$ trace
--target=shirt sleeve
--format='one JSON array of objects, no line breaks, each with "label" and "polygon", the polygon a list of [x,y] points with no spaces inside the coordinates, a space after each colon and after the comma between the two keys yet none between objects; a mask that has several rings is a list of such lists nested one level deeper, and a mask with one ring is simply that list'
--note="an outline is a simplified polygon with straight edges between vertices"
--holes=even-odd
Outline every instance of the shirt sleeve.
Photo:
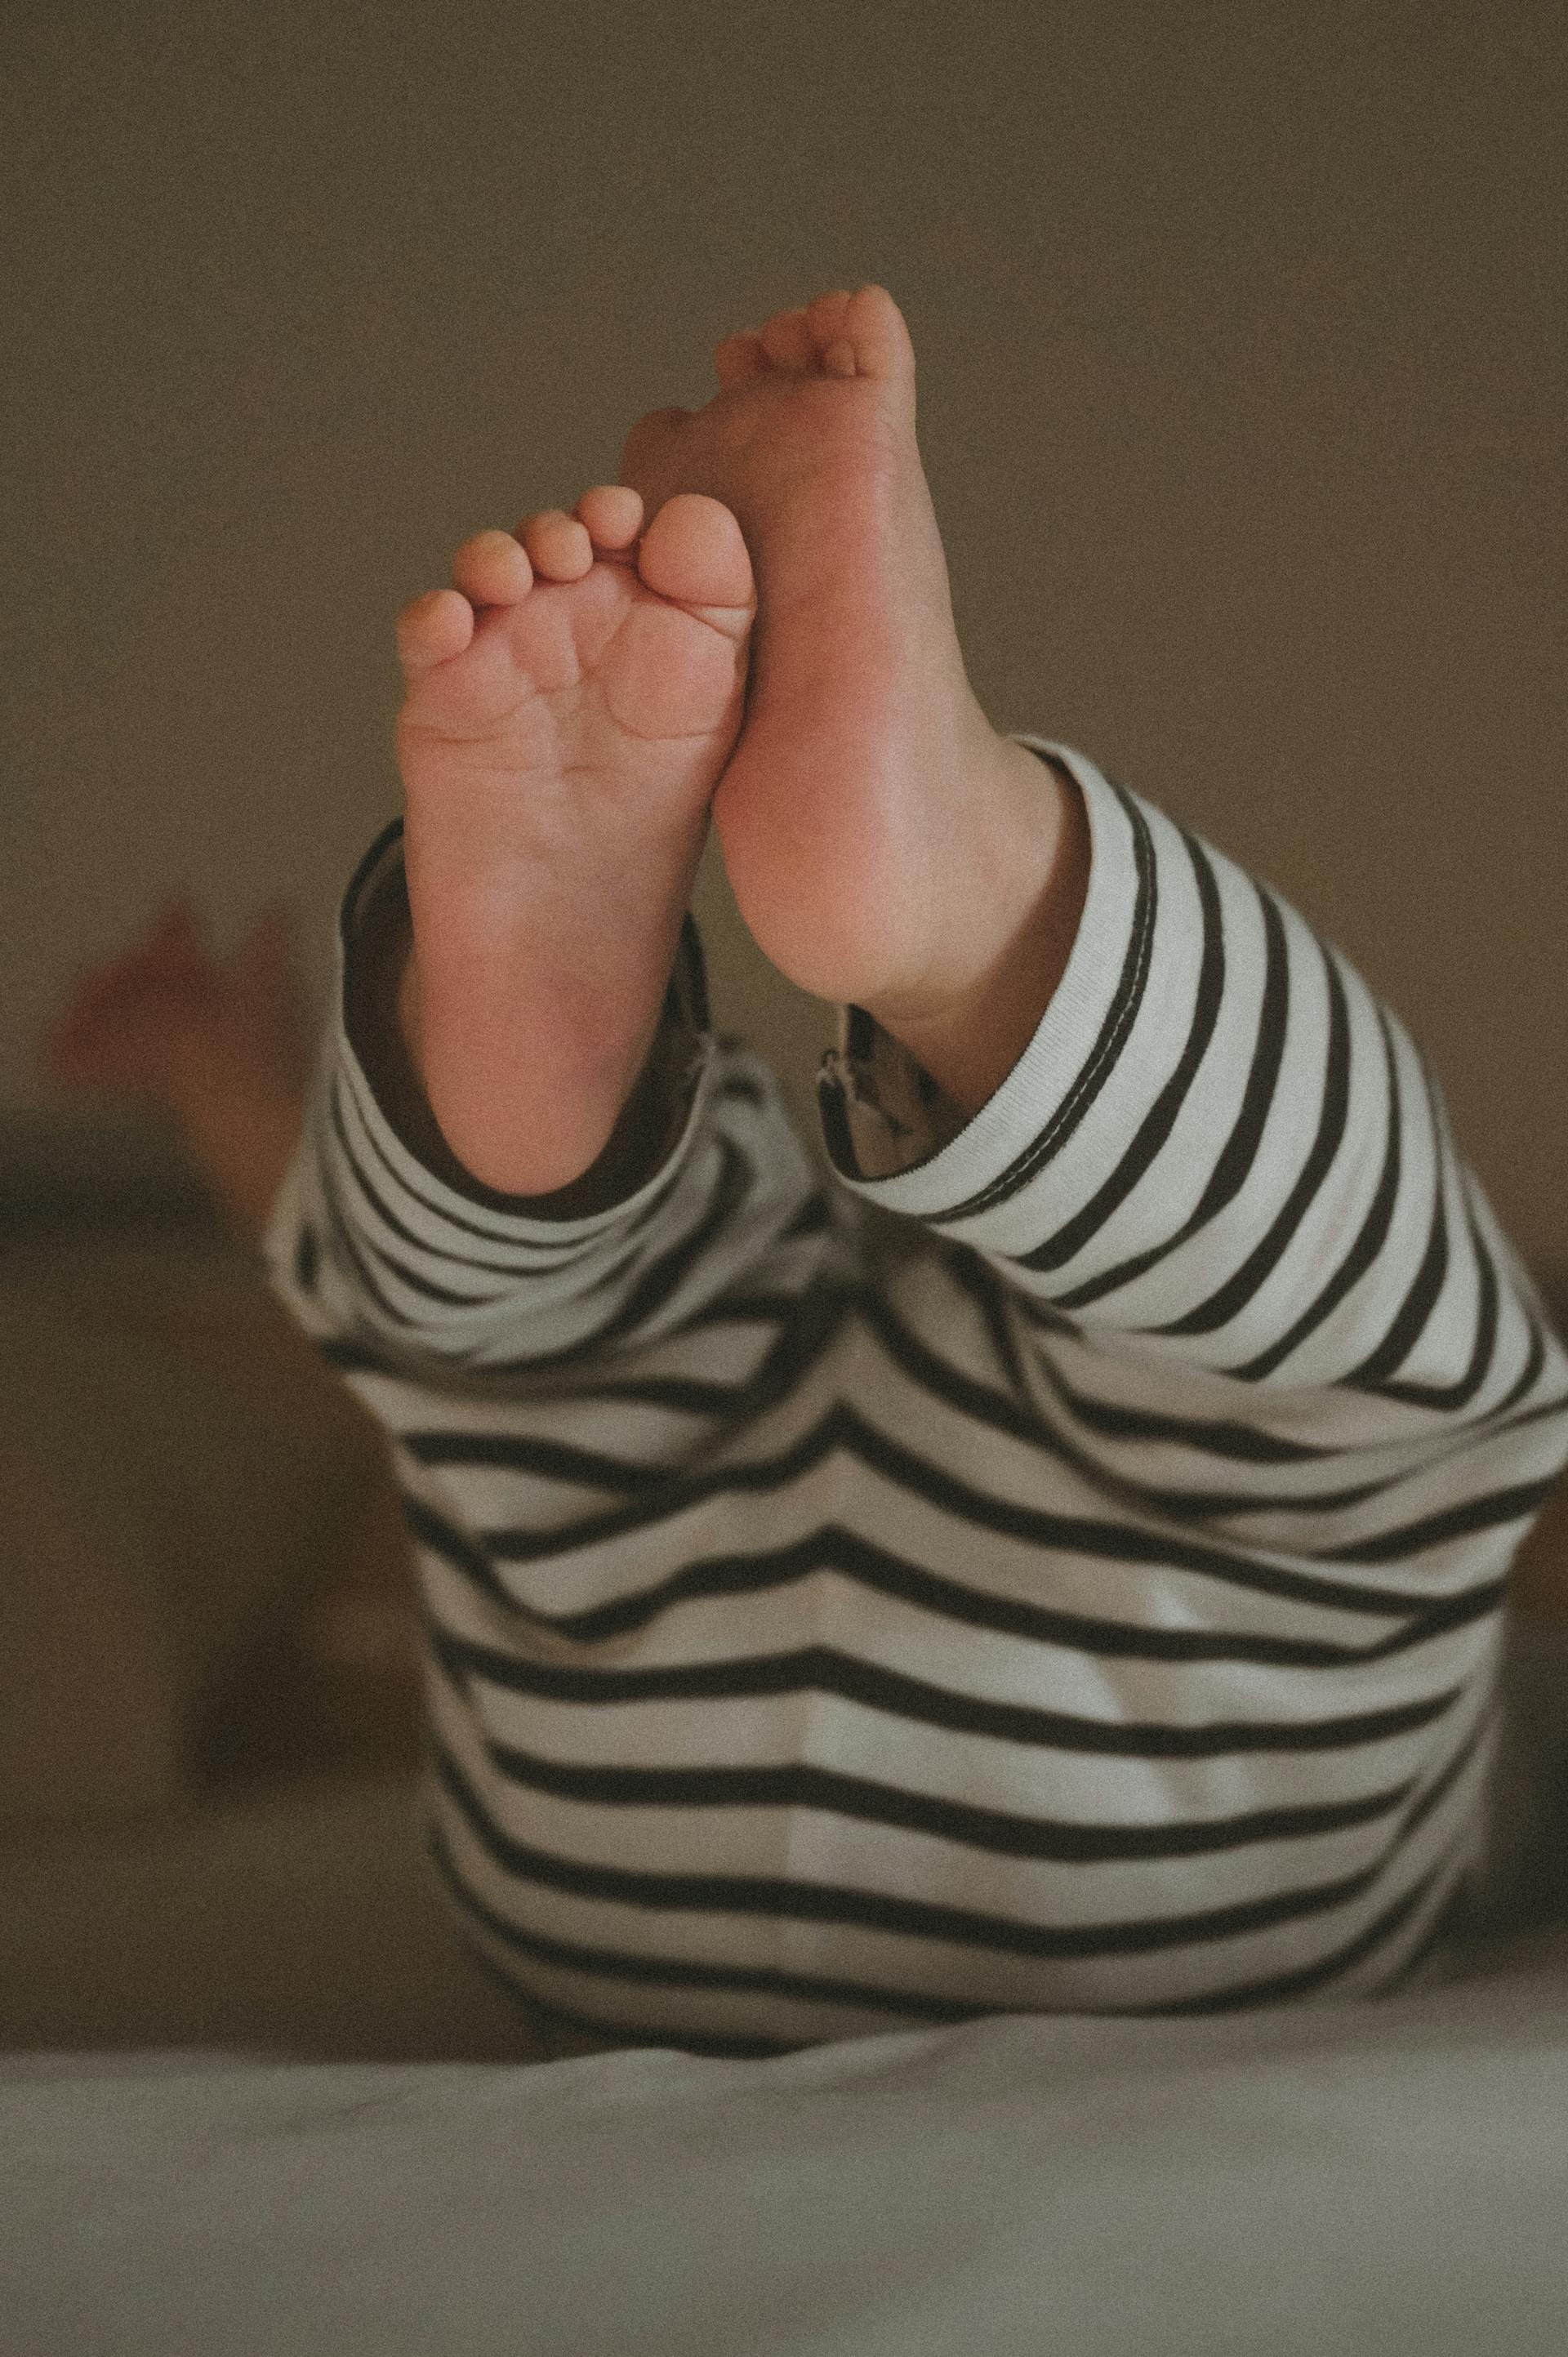
[{"label": "shirt sleeve", "polygon": [[1092,839],[1087,904],[1067,972],[1024,1055],[993,1097],[968,1121],[864,1011],[847,1009],[818,1083],[825,1141],[832,1164],[857,1196],[923,1224],[988,1298],[996,1360],[1058,1446],[1105,1487],[1176,1520],[1219,1519],[1319,1559],[1444,1567],[1451,1584],[1497,1577],[1564,1460],[1565,1359],[1540,1300],[1452,1139],[1439,1087],[1403,1028],[1337,951],[1272,890],[1067,747],[1019,737],[1082,790]]},{"label": "shirt sleeve", "polygon": [[[391,826],[371,848],[348,888],[339,920],[334,1012],[325,1033],[300,1143],[273,1212],[263,1247],[271,1280],[286,1306],[329,1361],[349,1374],[390,1373],[437,1390],[509,1375],[544,1377],[656,1340],[744,1294],[786,1303],[808,1292],[836,1245],[822,1188],[792,1130],[768,1069],[738,1042],[716,1039],[710,1028],[699,941],[689,919],[669,992],[659,1049],[669,1081],[664,1109],[666,1148],[654,1171],[625,1199],[580,1217],[550,1216],[547,1207],[475,1186],[461,1190],[426,1168],[399,1135],[356,1053],[345,1018],[346,988],[368,906],[381,889],[403,890],[401,826]],[[376,1411],[395,1424],[399,1415],[378,1396]]]}]

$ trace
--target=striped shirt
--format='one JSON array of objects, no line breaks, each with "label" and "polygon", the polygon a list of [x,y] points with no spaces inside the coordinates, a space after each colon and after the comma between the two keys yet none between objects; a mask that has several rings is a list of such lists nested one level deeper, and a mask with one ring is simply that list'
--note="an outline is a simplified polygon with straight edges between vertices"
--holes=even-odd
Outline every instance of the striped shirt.
[{"label": "striped shirt", "polygon": [[1568,1449],[1568,1366],[1537,1295],[1451,1140],[1441,1096],[1411,1039],[1353,970],[1278,896],[1067,747],[1018,737],[1081,787],[1093,845],[1086,909],[1068,970],[1026,1053],[967,1122],[863,1011],[847,1009],[817,1084],[832,1186],[801,1151],[765,1064],[709,1028],[699,949],[689,920],[665,1020],[690,1034],[690,1077],[667,1158],[626,1201],[567,1221],[446,1183],[399,1137],[349,1044],[341,997],[371,894],[403,888],[397,824],[366,856],[342,907],[338,994],[300,1148],[272,1219],[266,1256],[283,1301],[388,1432],[420,1572],[428,1696],[427,1841],[465,1941],[535,2004],[592,2035],[740,2056],[1007,2011],[1197,2012],[1380,1992],[1419,1960],[1476,1863],[1485,1824],[1506,1570]]}]

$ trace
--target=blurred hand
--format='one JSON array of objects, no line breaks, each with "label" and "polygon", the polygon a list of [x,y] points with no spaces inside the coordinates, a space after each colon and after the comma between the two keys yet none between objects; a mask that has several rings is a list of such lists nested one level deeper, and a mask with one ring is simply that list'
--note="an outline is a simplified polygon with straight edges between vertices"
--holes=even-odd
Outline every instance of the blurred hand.
[{"label": "blurred hand", "polygon": [[231,1092],[298,1099],[308,1070],[310,1021],[294,966],[287,918],[280,908],[269,909],[231,959],[215,958],[190,900],[182,897],[169,902],[123,953],[83,971],[40,1041],[40,1062],[52,1080],[73,1090],[101,1091],[148,1099],[181,1117],[191,1110],[191,1098]]}]

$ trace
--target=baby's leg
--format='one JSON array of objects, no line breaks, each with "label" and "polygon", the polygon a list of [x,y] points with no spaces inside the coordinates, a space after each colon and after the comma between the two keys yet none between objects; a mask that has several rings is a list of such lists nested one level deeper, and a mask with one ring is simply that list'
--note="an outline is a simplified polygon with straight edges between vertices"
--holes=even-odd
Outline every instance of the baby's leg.
[{"label": "baby's leg", "polygon": [[714,801],[714,819],[738,906],[767,956],[804,990],[868,1009],[969,1112],[986,1100],[1024,1049],[1068,961],[1087,881],[1087,825],[1078,795],[1030,752],[993,730],[970,687],[956,631],[942,544],[916,439],[915,358],[902,314],[884,288],[829,293],[718,345],[714,357],[720,390],[702,411],[655,411],[634,425],[622,456],[625,479],[650,500],[682,490],[708,492],[736,514],[757,566],[761,608],[746,728]]},{"label": "baby's leg", "polygon": [[593,1164],[614,1128],[653,1042],[717,780],[740,726],[755,597],[751,565],[736,517],[712,498],[682,494],[663,503],[648,525],[636,492],[609,485],[585,493],[573,517],[556,510],[526,518],[515,535],[483,532],[458,549],[452,588],[414,599],[398,619],[407,691],[396,736],[406,795],[405,856],[414,948],[402,998],[403,1030],[435,1119],[458,1161],[483,1184],[510,1194],[545,1194],[570,1184]]}]

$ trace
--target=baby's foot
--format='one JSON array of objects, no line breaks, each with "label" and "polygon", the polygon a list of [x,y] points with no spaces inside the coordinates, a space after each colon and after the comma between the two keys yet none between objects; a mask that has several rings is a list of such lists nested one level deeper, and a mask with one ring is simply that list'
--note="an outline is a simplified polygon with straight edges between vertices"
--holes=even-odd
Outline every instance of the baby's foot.
[{"label": "baby's foot", "polygon": [[396,737],[406,795],[405,855],[414,938],[415,1028],[422,1076],[436,1120],[457,1158],[479,1181],[506,1193],[550,1193],[583,1174],[607,1143],[654,1039],[717,780],[741,724],[755,593],[750,560],[736,517],[711,497],[682,495],[648,505],[630,489],[604,485],[585,493],[572,517],[556,510],[526,517],[515,534],[479,533],[456,552],[453,589],[432,592],[404,608],[397,629],[407,688]]},{"label": "baby's foot", "polygon": [[[816,996],[863,1005],[897,1026],[940,1019],[974,984],[971,960],[991,921],[1015,935],[1038,900],[1056,824],[1055,788],[1037,759],[993,731],[968,683],[955,629],[945,558],[916,441],[914,355],[901,312],[882,287],[827,294],[718,344],[713,359],[722,391],[701,411],[659,410],[634,425],[623,453],[623,476],[651,501],[682,489],[710,492],[736,514],[757,563],[760,607],[746,729],[714,797],[713,813],[736,899],[761,948],[787,976]],[[1021,872],[1019,845],[1041,846],[1039,872]]]}]

